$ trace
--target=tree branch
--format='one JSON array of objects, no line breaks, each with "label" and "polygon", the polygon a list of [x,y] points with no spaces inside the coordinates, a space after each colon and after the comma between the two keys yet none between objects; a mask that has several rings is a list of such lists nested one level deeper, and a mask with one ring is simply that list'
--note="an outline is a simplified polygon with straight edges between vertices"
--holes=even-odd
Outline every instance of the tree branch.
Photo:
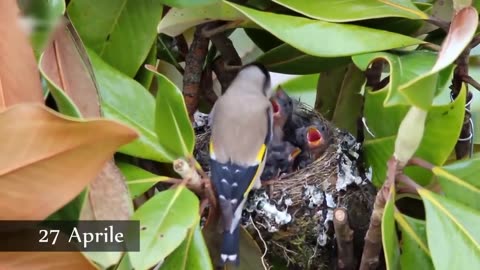
[{"label": "tree branch", "polygon": [[381,222],[384,210],[389,194],[391,186],[395,184],[395,179],[399,169],[397,168],[398,162],[393,156],[388,162],[387,178],[377,194],[374,204],[374,208],[371,215],[370,224],[365,237],[364,249],[363,252],[360,265],[360,270],[370,270],[377,269],[379,262],[379,257],[382,247]]},{"label": "tree branch", "polygon": [[183,93],[188,113],[191,121],[193,121],[193,115],[198,109],[200,86],[202,75],[203,67],[208,50],[209,40],[201,35],[202,29],[207,25],[201,25],[197,27],[194,36],[194,38],[189,51],[187,54],[185,62],[185,71],[183,79]]},{"label": "tree branch", "polygon": [[338,208],[334,210],[333,221],[338,251],[337,267],[342,270],[353,269],[355,264],[354,259],[353,239],[354,231],[349,227],[348,217],[346,209],[342,208]]}]

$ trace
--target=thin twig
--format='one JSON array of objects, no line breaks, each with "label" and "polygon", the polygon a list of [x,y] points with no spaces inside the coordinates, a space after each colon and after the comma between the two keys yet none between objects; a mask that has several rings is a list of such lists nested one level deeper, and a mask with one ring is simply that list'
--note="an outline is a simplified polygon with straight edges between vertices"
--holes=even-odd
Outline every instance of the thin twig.
[{"label": "thin twig", "polygon": [[467,76],[463,76],[462,79],[465,82],[469,84],[475,88],[476,89],[480,91],[480,83],[478,82],[470,76],[468,74]]},{"label": "thin twig", "polygon": [[268,251],[268,247],[261,234],[260,230],[257,228],[253,219],[251,215],[250,217],[250,220],[252,225],[256,231],[260,239],[264,246],[264,253],[263,253],[261,258],[262,262],[262,264],[265,270],[268,270],[269,268],[266,263],[265,261],[265,257]]},{"label": "thin twig", "polygon": [[236,27],[242,23],[243,23],[243,20],[235,20],[214,28],[206,29],[205,28],[202,32],[203,37],[208,38],[209,38],[217,34],[222,33],[230,29],[236,28]]},{"label": "thin twig", "polygon": [[425,160],[418,157],[412,157],[407,163],[407,165],[413,165],[421,167],[431,171],[431,170],[436,166],[431,163]]},{"label": "thin twig", "polygon": [[426,20],[428,22],[433,25],[437,26],[438,27],[447,33],[449,30],[450,26],[450,22],[444,21],[440,19],[434,17],[430,17],[430,18]]}]

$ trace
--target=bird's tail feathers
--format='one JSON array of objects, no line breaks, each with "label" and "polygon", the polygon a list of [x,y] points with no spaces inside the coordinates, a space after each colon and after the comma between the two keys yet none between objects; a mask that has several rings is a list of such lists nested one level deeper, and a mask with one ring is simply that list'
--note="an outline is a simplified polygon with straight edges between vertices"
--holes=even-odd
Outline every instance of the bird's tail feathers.
[{"label": "bird's tail feathers", "polygon": [[228,263],[232,263],[238,266],[240,262],[239,257],[239,241],[240,235],[239,230],[239,226],[237,226],[237,227],[231,234],[229,230],[224,231],[223,236],[223,240],[221,250],[221,261],[222,265]]}]

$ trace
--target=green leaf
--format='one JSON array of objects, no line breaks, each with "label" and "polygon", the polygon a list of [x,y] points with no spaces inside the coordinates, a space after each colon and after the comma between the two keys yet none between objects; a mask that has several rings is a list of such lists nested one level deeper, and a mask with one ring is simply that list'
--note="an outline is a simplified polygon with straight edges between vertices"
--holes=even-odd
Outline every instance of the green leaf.
[{"label": "green leaf", "polygon": [[55,26],[64,13],[66,8],[64,0],[50,0],[46,1],[28,0],[19,0],[17,2],[24,17],[29,18],[33,23],[33,30],[30,36],[31,43],[35,54],[38,58],[43,51],[53,30],[54,30]]},{"label": "green leaf", "polygon": [[402,251],[400,257],[400,269],[420,269],[427,270],[434,269],[427,243],[426,226],[425,221],[409,217],[398,212],[395,212],[394,216],[402,235]]},{"label": "green leaf", "polygon": [[132,220],[140,220],[140,252],[130,252],[129,255],[132,266],[136,269],[148,269],[164,259],[176,249],[183,241],[186,238],[188,230],[199,220],[199,202],[197,197],[189,190],[183,186],[160,192],[150,199],[137,210],[132,217]]},{"label": "green leaf", "polygon": [[[151,84],[153,79],[153,74],[145,69],[144,68],[140,68],[137,73],[134,79],[144,86],[147,90],[150,89]],[[149,52],[149,53],[142,66],[144,66],[147,64],[151,65],[155,65],[157,61],[157,44],[158,43],[154,42]]]},{"label": "green leaf", "polygon": [[285,82],[280,85],[288,94],[288,95],[294,99],[300,100],[301,102],[306,104],[313,108],[315,102],[316,94],[316,86],[319,78],[319,74],[313,74],[309,75],[305,75],[294,78]]},{"label": "green leaf", "polygon": [[269,71],[287,74],[313,74],[329,70],[335,67],[348,63],[351,60],[347,57],[336,57],[332,58],[318,57],[308,55],[287,44],[283,44],[278,46],[260,56],[256,61],[257,61],[265,65]]},{"label": "green leaf", "polygon": [[349,65],[338,94],[338,98],[336,102],[332,119],[332,122],[335,126],[346,130],[352,134],[356,134],[357,130],[357,121],[360,116],[363,102],[363,98],[360,92],[360,90],[365,81],[365,77],[364,72],[360,71],[353,63]]},{"label": "green leaf", "polygon": [[213,269],[212,263],[209,254],[208,250],[199,225],[198,225],[190,229],[185,240],[183,242],[172,254],[168,256],[164,262],[161,267],[162,270],[182,270],[199,269],[206,270]]},{"label": "green leaf", "polygon": [[169,156],[173,157],[172,161],[178,158],[190,156],[193,152],[195,140],[195,135],[187,111],[183,96],[180,90],[166,77],[164,75],[157,72],[154,67],[150,66],[146,68],[153,72],[156,76],[158,84],[158,90],[156,99],[155,128],[160,144],[169,151]]},{"label": "green leaf", "polygon": [[133,199],[141,195],[157,183],[171,178],[164,176],[159,176],[129,163],[121,162],[117,162],[116,164],[126,179],[128,188],[131,195]]},{"label": "green leaf", "polygon": [[397,48],[423,43],[423,41],[398,34],[354,25],[324,22],[300,17],[264,12],[248,8],[228,2],[227,3],[242,13],[258,25],[271,33],[283,41],[301,51],[314,56],[332,57],[345,56],[375,51]]},{"label": "green leaf", "polygon": [[247,35],[263,52],[267,52],[285,43],[283,43],[283,42],[268,32],[262,29],[250,28],[243,29]]},{"label": "green leaf", "polygon": [[311,18],[325,21],[336,22],[345,22],[362,20],[375,18],[392,17],[400,17],[412,19],[427,19],[428,15],[419,10],[419,9],[408,0],[398,0],[394,1],[388,0],[382,1],[374,0],[352,1],[338,1],[319,0],[315,1],[303,0],[273,0],[277,3]]},{"label": "green leaf", "polygon": [[424,189],[418,190],[423,200],[426,211],[427,234],[429,246],[435,268],[439,270],[448,269],[470,269],[471,267],[480,265],[480,226],[478,226],[480,219],[480,212],[462,205],[444,197],[435,194]]},{"label": "green leaf", "polygon": [[106,118],[120,121],[136,129],[140,135],[139,138],[132,142],[119,148],[119,152],[138,157],[163,162],[167,162],[171,160],[167,151],[158,143],[158,139],[154,130],[155,126],[154,116],[155,114],[155,101],[152,95],[143,87],[137,82],[117,70],[106,63],[94,52],[87,49],[94,71],[97,80],[102,110]]},{"label": "green leaf", "polygon": [[161,19],[163,7],[161,1],[139,0],[76,0],[69,3],[67,10],[68,14],[86,46],[95,51],[101,58],[114,67],[131,77],[135,75],[147,56],[154,41],[157,35],[156,30],[157,25]]},{"label": "green leaf", "polygon": [[185,30],[202,23],[215,20],[232,21],[244,18],[242,14],[230,6],[222,2],[218,2],[211,5],[194,8],[184,8],[180,9],[176,8],[171,8],[160,22],[157,29],[158,33],[163,33],[173,37],[183,33]]},{"label": "green leaf", "polygon": [[394,214],[395,210],[395,185],[391,185],[385,206],[383,214],[381,223],[382,235],[382,241],[387,269],[400,269],[399,266],[400,251],[397,236],[395,224]]},{"label": "green leaf", "polygon": [[332,69],[322,72],[318,81],[317,88],[317,93],[315,105],[315,110],[317,111],[328,120],[332,120],[335,109],[339,95],[345,75],[348,69],[348,65],[343,65]]},{"label": "green leaf", "polygon": [[161,0],[159,1],[169,6],[179,8],[197,8],[201,6],[209,5],[217,3],[221,1],[222,0]]},{"label": "green leaf", "polygon": [[[367,91],[365,99],[365,109],[364,113],[369,130],[375,135],[375,138],[367,137],[364,145],[365,149],[366,158],[373,170],[373,183],[378,186],[382,184],[386,175],[386,162],[393,153],[395,139],[398,128],[409,107],[407,106],[401,106],[383,107],[383,101],[387,94],[387,89],[373,92]],[[415,155],[424,159],[436,165],[440,165],[445,162],[453,150],[459,135],[463,121],[466,90],[462,90],[458,98],[453,103],[437,106],[432,106],[428,113],[426,121],[424,135]],[[420,184],[426,184],[430,182],[431,174],[419,168],[413,167],[408,167],[405,172]]]},{"label": "green leaf", "polygon": [[370,63],[375,60],[380,58],[385,60],[389,63],[390,69],[390,81],[388,85],[388,94],[384,102],[384,106],[403,105],[413,105],[426,110],[430,107],[435,96],[444,86],[452,70],[452,66],[439,73],[432,73],[431,71],[437,58],[437,54],[426,51],[415,51],[405,54],[395,54],[382,52],[353,56],[352,58],[355,64],[362,70],[366,70]]},{"label": "green leaf", "polygon": [[472,159],[458,161],[449,165],[441,167],[434,167],[432,172],[436,175],[439,182],[442,187],[442,191],[445,193],[446,197],[465,204],[466,205],[475,209],[480,210],[480,183],[478,180],[478,174],[480,166],[480,155],[476,155],[472,156]]}]

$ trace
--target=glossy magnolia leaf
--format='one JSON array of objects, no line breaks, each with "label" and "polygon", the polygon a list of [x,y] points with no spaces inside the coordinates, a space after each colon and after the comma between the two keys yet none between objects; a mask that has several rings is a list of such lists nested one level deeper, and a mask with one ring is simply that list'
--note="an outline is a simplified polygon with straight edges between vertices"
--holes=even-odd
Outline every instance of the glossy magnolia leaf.
[{"label": "glossy magnolia leaf", "polygon": [[320,73],[320,75],[317,86],[317,91],[318,95],[316,98],[315,106],[315,110],[317,111],[328,120],[331,121],[333,116],[339,95],[341,87],[348,69],[348,65],[343,65]]},{"label": "glossy magnolia leaf", "polygon": [[438,59],[431,72],[437,72],[442,69],[453,63],[471,41],[477,29],[478,23],[478,11],[473,7],[465,7],[455,14],[450,25],[449,33],[443,43],[440,51]]},{"label": "glossy magnolia leaf", "polygon": [[[7,154],[0,156],[0,186],[0,206],[2,210],[0,219],[22,219],[37,220],[44,219],[78,195],[86,185],[94,179],[106,162],[119,146],[133,140],[137,135],[133,130],[117,123],[107,120],[99,120],[83,121],[67,118],[40,105],[26,104],[20,104],[0,113],[0,140],[9,143],[2,146],[2,152]],[[82,164],[80,171],[78,164]],[[29,187],[26,193],[25,186]]]},{"label": "glossy magnolia leaf", "polygon": [[[365,99],[365,108],[364,113],[369,130],[375,135],[375,138],[368,138],[364,143],[366,157],[373,170],[373,181],[378,187],[382,184],[386,175],[386,161],[392,156],[397,132],[401,122],[408,110],[408,106],[401,106],[383,107],[383,101],[387,94],[387,89],[373,92],[367,91]],[[444,105],[434,106],[429,111],[426,119],[424,135],[415,155],[427,160],[436,165],[443,164],[447,159],[454,148],[459,135],[463,120],[466,90],[462,90],[458,98],[453,103]],[[423,170],[413,167],[408,167],[405,172],[422,185],[428,183],[431,175]]]},{"label": "glossy magnolia leaf", "polygon": [[288,94],[292,99],[298,100],[307,105],[313,108],[314,106],[316,95],[316,86],[319,78],[319,74],[313,74],[309,75],[305,75],[294,78],[287,81],[281,84],[281,86]]},{"label": "glossy magnolia leaf", "polygon": [[211,5],[193,8],[171,8],[160,22],[157,28],[157,32],[166,34],[173,37],[183,33],[185,30],[202,23],[215,20],[230,21],[244,19],[244,16],[239,12],[227,4],[221,1],[217,1]]},{"label": "glossy magnolia leaf", "polygon": [[353,63],[349,65],[338,94],[332,119],[332,123],[337,127],[346,130],[352,134],[356,134],[357,130],[357,120],[361,115],[363,98],[360,94],[360,90],[365,80],[364,72],[360,71]]},{"label": "glossy magnolia leaf", "polygon": [[227,2],[230,5],[242,13],[259,26],[268,31],[283,41],[301,51],[314,56],[332,57],[345,56],[375,51],[404,47],[411,45],[423,43],[420,40],[394,33],[353,25],[331,23],[293,16],[263,12]]},{"label": "glossy magnolia leaf", "polygon": [[43,51],[52,31],[53,31],[57,23],[64,13],[66,8],[64,0],[51,0],[47,1],[25,0],[18,0],[18,4],[23,16],[23,22],[27,25],[31,23],[30,27],[32,27],[30,34],[30,40],[36,56],[39,56]]},{"label": "glossy magnolia leaf", "polygon": [[183,242],[171,255],[169,255],[161,266],[162,270],[179,270],[202,269],[208,270],[213,268],[209,253],[199,225],[194,226],[196,227],[190,229],[185,240]]},{"label": "glossy magnolia leaf", "polygon": [[129,254],[132,265],[135,269],[148,269],[164,259],[176,249],[183,241],[187,235],[188,230],[199,220],[199,203],[198,199],[193,193],[183,186],[160,192],[150,199],[135,212],[131,220],[140,220],[140,252],[130,252]]},{"label": "glossy magnolia leaf", "polygon": [[43,103],[42,90],[35,58],[29,41],[24,31],[20,28],[19,19],[19,10],[16,1],[0,1],[0,31],[3,37],[0,43],[0,62],[5,64],[0,65],[0,111],[9,106],[25,102],[30,102]]},{"label": "glossy magnolia leaf", "polygon": [[[153,74],[145,69],[146,68],[140,68],[137,73],[135,77],[135,80],[142,84],[146,89],[150,89],[150,87],[152,83],[153,78]],[[152,46],[142,66],[149,65],[155,65],[157,61],[157,42],[155,41]]]},{"label": "glossy magnolia leaf", "polygon": [[98,84],[101,104],[101,108],[106,118],[118,120],[123,122],[136,129],[140,135],[138,139],[131,143],[120,148],[119,151],[126,154],[142,158],[163,162],[169,161],[167,150],[160,145],[155,131],[155,122],[154,118],[155,112],[155,101],[152,95],[143,87],[137,82],[112,67],[106,63],[97,55],[92,51],[87,49],[94,71]]},{"label": "glossy magnolia leaf", "polygon": [[396,231],[394,215],[395,209],[395,199],[396,195],[395,190],[395,185],[391,185],[385,206],[384,211],[381,222],[382,237],[382,241],[386,264],[388,269],[399,269],[399,264],[400,252],[398,240]]},{"label": "glossy magnolia leaf", "polygon": [[287,44],[283,44],[269,51],[257,58],[257,61],[265,65],[269,71],[287,74],[313,74],[329,70],[335,67],[348,63],[351,60],[347,57],[340,57],[328,58],[311,56],[304,53]]},{"label": "glossy magnolia leaf", "polygon": [[158,86],[156,101],[155,128],[159,142],[168,150],[172,161],[181,157],[186,157],[192,154],[195,141],[195,136],[187,111],[183,96],[180,90],[165,76],[157,72],[153,66],[147,66],[147,69],[151,71],[156,75]]},{"label": "glossy magnolia leaf", "polygon": [[415,51],[410,53],[402,55],[398,55],[383,52],[359,55],[351,57],[355,64],[362,70],[366,70],[372,61],[380,58],[385,60],[389,63],[390,69],[390,80],[388,86],[388,94],[384,102],[384,106],[403,105],[413,105],[426,110],[431,106],[433,98],[442,90],[447,82],[446,78],[451,74],[452,66],[439,73],[432,73],[431,70],[437,58],[437,54],[426,51]]},{"label": "glossy magnolia leaf", "polygon": [[402,251],[400,257],[400,269],[412,269],[419,268],[417,269],[434,270],[433,265],[428,247],[425,221],[409,217],[398,212],[395,212],[395,219],[401,232],[402,242]]},{"label": "glossy magnolia leaf", "polygon": [[[133,0],[76,0],[69,3],[67,10],[68,14],[79,33],[86,46],[92,49],[103,59],[108,63],[130,77],[135,75],[147,56],[156,37],[156,27],[161,18],[163,7],[161,1]],[[128,48],[128,53],[125,52],[126,48]]]},{"label": "glossy magnolia leaf", "polygon": [[416,19],[427,19],[428,15],[419,10],[411,1],[407,0],[394,1],[390,0],[381,1],[375,0],[351,1],[339,1],[319,0],[315,1],[301,0],[273,0],[277,3],[302,14],[309,17],[320,20],[334,22],[345,22],[387,17],[402,17],[415,20]]},{"label": "glossy magnolia leaf", "polygon": [[129,190],[131,195],[134,199],[141,195],[149,189],[155,184],[164,180],[170,179],[169,177],[163,176],[159,176],[152,173],[134,165],[127,163],[121,162],[117,162],[118,167],[125,176]]},{"label": "glossy magnolia leaf", "polygon": [[197,8],[200,6],[202,6],[214,4],[219,2],[222,0],[163,0],[159,1],[171,7],[182,8]]},{"label": "glossy magnolia leaf", "polygon": [[440,270],[447,269],[467,269],[474,265],[480,265],[480,227],[478,226],[480,219],[480,212],[428,191],[424,189],[418,190],[423,200],[426,211],[427,232],[427,236],[429,240],[429,246],[435,268]]},{"label": "glossy magnolia leaf", "polygon": [[271,34],[263,29],[251,28],[245,28],[244,30],[246,34],[263,52],[267,52],[279,46],[284,44],[283,42],[276,37]]},{"label": "glossy magnolia leaf", "polygon": [[3,269],[28,270],[34,269],[39,270],[62,270],[66,269],[77,270],[94,270],[98,269],[79,252],[0,252],[0,268]]},{"label": "glossy magnolia leaf", "polygon": [[466,204],[466,205],[475,209],[480,210],[480,202],[478,198],[480,198],[480,184],[478,180],[478,171],[480,167],[480,155],[477,154],[470,159],[455,162],[446,166],[433,168],[433,171],[442,187],[442,190],[447,197],[459,202]]}]

